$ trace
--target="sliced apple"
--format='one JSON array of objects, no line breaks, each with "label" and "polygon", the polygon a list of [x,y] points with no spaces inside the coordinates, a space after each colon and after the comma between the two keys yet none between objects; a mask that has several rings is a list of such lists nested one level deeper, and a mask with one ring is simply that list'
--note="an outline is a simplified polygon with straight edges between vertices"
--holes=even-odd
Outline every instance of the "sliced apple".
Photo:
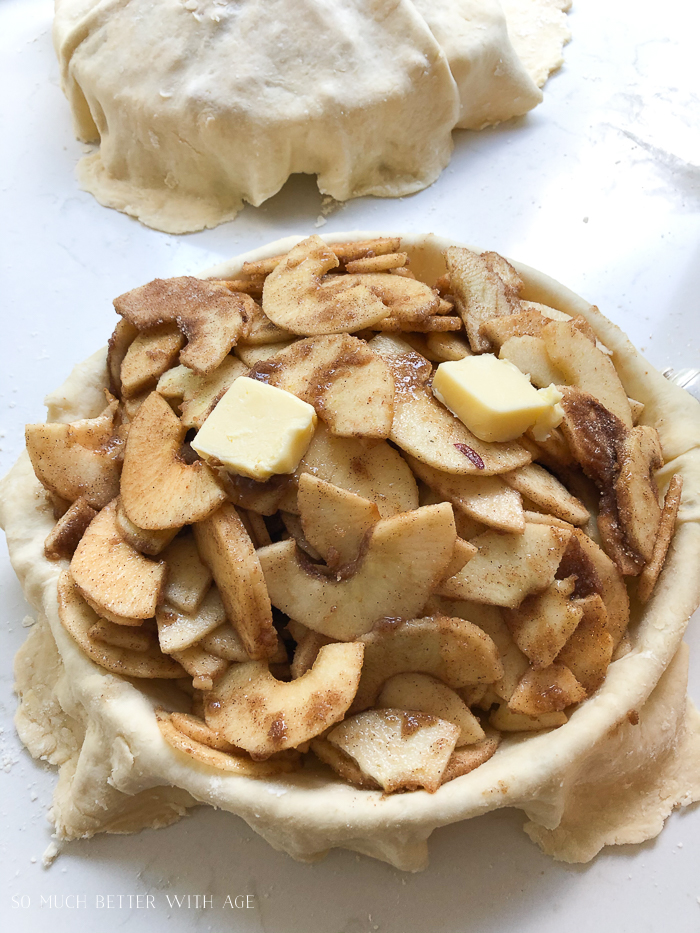
[{"label": "sliced apple", "polygon": [[496,752],[500,743],[500,736],[489,729],[489,733],[479,742],[473,745],[464,746],[455,749],[449,760],[442,777],[443,784],[469,773],[490,759]]},{"label": "sliced apple", "polygon": [[363,658],[363,644],[327,644],[320,651],[312,668],[301,677],[288,683],[275,680],[263,662],[253,661],[235,666],[229,670],[205,701],[205,716],[207,724],[235,745],[246,750],[255,758],[263,759],[278,751],[295,747],[317,736],[344,716],[357,690]]},{"label": "sliced apple", "polygon": [[577,575],[577,589],[574,594],[577,598],[597,593],[602,597],[608,616],[607,628],[613,639],[613,643],[616,648],[627,629],[630,613],[629,598],[624,581],[616,565],[601,548],[579,529],[573,529],[566,553],[558,572],[559,577]]},{"label": "sliced apple", "polygon": [[410,713],[400,710],[372,710],[347,719],[328,734],[327,741],[354,759],[362,773],[373,779],[388,793],[401,789],[410,790],[422,788],[433,794],[441,784],[442,777],[459,735],[457,726],[424,713]]},{"label": "sliced apple", "polygon": [[[429,600],[426,609],[432,613],[464,619],[476,625],[486,633],[496,646],[503,669],[503,675],[492,683],[492,690],[499,699],[509,700],[517,684],[529,666],[529,661],[516,644],[503,618],[503,610],[496,606],[487,605],[464,600],[449,600],[443,597],[433,597]],[[469,706],[477,703],[471,685],[460,689],[460,694]]]},{"label": "sliced apple", "polygon": [[203,648],[211,654],[221,658],[239,663],[250,660],[249,656],[239,635],[230,623],[227,622],[203,637],[200,643]]},{"label": "sliced apple", "polygon": [[323,280],[324,273],[338,267],[339,261],[332,249],[315,235],[297,244],[270,273],[265,281],[262,300],[263,311],[278,327],[303,336],[351,332],[370,326],[389,314],[389,308],[370,289],[348,276],[338,276]]},{"label": "sliced apple", "polygon": [[646,603],[651,596],[664,563],[665,559],[675,528],[678,511],[680,505],[683,482],[681,474],[673,474],[665,498],[658,532],[651,558],[644,568],[639,578],[638,595],[641,602]]},{"label": "sliced apple", "polygon": [[89,631],[97,622],[99,617],[87,604],[81,596],[77,586],[68,571],[64,571],[58,579],[58,604],[61,623],[89,658],[101,667],[111,672],[127,677],[162,679],[175,679],[182,678],[185,672],[179,664],[161,653],[156,643],[147,651],[136,651],[105,644],[89,637]]},{"label": "sliced apple", "polygon": [[458,688],[477,683],[493,683],[503,675],[503,668],[495,644],[479,627],[468,621],[454,617],[433,616],[420,619],[382,622],[360,640],[365,646],[365,660],[359,686],[352,710],[362,710],[374,704],[382,686],[389,678],[399,673],[414,672],[430,674],[451,688]]},{"label": "sliced apple", "polygon": [[143,403],[130,429],[125,452],[121,486],[121,497],[124,510],[129,519],[138,527],[148,530],[168,529],[203,520],[218,508],[226,497],[209,466],[201,461],[186,463],[179,454],[187,431],[158,392],[154,392]]},{"label": "sliced apple", "polygon": [[52,560],[66,559],[70,560],[84,533],[90,523],[97,513],[87,502],[85,498],[79,497],[59,519],[47,537],[44,544],[44,554],[47,559]]},{"label": "sliced apple", "polygon": [[281,541],[262,549],[258,553],[273,605],[313,630],[342,641],[349,641],[369,631],[377,620],[386,617],[412,617],[421,609],[433,588],[443,576],[453,554],[456,537],[452,508],[448,503],[442,503],[383,519],[375,525],[353,573],[327,575],[319,565],[312,565],[297,549],[294,541]]},{"label": "sliced apple", "polygon": [[242,752],[233,753],[222,751],[196,740],[177,728],[165,711],[158,711],[156,715],[160,731],[168,745],[195,760],[219,771],[228,772],[245,776],[262,778],[292,771],[299,767],[295,758],[277,758],[266,761],[254,761]]},{"label": "sliced apple", "polygon": [[570,577],[563,580],[555,580],[542,594],[526,597],[517,609],[505,609],[504,616],[515,642],[520,649],[530,660],[535,669],[550,667],[578,625],[583,615],[583,608],[571,599],[575,584],[575,578]]},{"label": "sliced apple", "polygon": [[176,362],[179,353],[185,342],[184,337],[174,324],[165,324],[143,333],[139,333],[131,343],[122,362],[120,376],[122,398],[133,398],[146,391],[155,388],[158,378]]},{"label": "sliced apple", "polygon": [[119,479],[122,466],[123,445],[115,424],[117,402],[113,399],[99,417],[70,423],[54,422],[26,425],[25,435],[27,451],[38,479],[46,488],[70,503],[81,497],[94,509],[100,509],[119,494]]},{"label": "sliced apple", "polygon": [[528,498],[545,511],[574,525],[583,525],[590,519],[590,513],[583,503],[568,491],[566,487],[554,476],[541,466],[531,463],[503,475],[502,480],[515,490]]},{"label": "sliced apple", "polygon": [[321,480],[309,473],[300,475],[297,499],[303,533],[306,540],[329,565],[340,566],[357,558],[365,535],[380,519],[379,509],[374,502]]},{"label": "sliced apple", "polygon": [[180,529],[176,527],[163,530],[146,530],[138,527],[127,517],[120,499],[117,510],[116,519],[118,531],[125,541],[137,550],[149,556],[157,556],[173,539]]},{"label": "sliced apple", "polygon": [[100,606],[118,615],[133,619],[145,619],[153,617],[162,595],[166,571],[166,565],[149,560],[124,541],[118,531],[116,523],[117,500],[113,500],[91,522],[78,545],[70,565],[70,572],[80,591]]},{"label": "sliced apple", "polygon": [[419,460],[436,469],[450,473],[486,476],[511,470],[530,462],[531,455],[517,442],[499,443],[487,443],[475,437],[466,426],[435,398],[428,386],[431,373],[430,363],[410,348],[403,340],[380,334],[369,342],[369,347],[385,359],[393,373],[395,386],[393,423],[390,438],[395,444]]},{"label": "sliced apple", "polygon": [[200,375],[182,365],[174,368],[165,373],[158,382],[157,391],[165,398],[176,400],[180,403],[181,421],[187,428],[200,428],[217,403],[236,379],[247,373],[247,365],[229,354],[215,370],[206,375]]},{"label": "sliced apple", "polygon": [[410,468],[398,452],[385,442],[381,442],[368,448],[359,439],[335,437],[324,426],[319,424],[309,447],[296,472],[297,477],[308,472],[322,480],[376,503],[382,518],[414,509],[418,506],[418,489]]},{"label": "sliced apple", "polygon": [[537,670],[531,669],[524,674],[508,704],[509,709],[513,712],[529,716],[539,717],[544,714],[560,712],[572,705],[586,699],[586,692],[568,667],[560,662]]},{"label": "sliced apple", "polygon": [[452,723],[460,729],[457,746],[474,744],[484,738],[484,731],[479,722],[458,694],[439,680],[427,674],[405,672],[393,676],[384,683],[376,702],[376,708],[391,708],[406,711],[419,711]]},{"label": "sliced apple", "polygon": [[270,359],[283,350],[293,345],[299,338],[295,338],[281,343],[276,343],[257,345],[241,345],[237,346],[235,352],[237,357],[248,367],[252,368],[258,364]]},{"label": "sliced apple", "polygon": [[107,362],[107,369],[109,376],[109,391],[116,397],[121,397],[121,366],[129,347],[140,331],[125,319],[120,319],[108,341]]},{"label": "sliced apple", "polygon": [[195,690],[208,691],[212,689],[215,682],[220,679],[230,666],[228,661],[211,654],[199,645],[193,645],[187,648],[172,652],[172,657],[179,663],[192,678],[192,685]]},{"label": "sliced apple", "polygon": [[315,407],[318,415],[328,426],[333,433],[342,436],[370,437],[384,439],[390,435],[393,413],[394,383],[386,363],[362,341],[347,334],[331,334],[298,341],[275,354],[271,359],[257,365],[252,375],[293,394]]},{"label": "sliced apple", "polygon": [[577,387],[594,396],[607,410],[611,412],[628,428],[632,428],[632,418],[630,405],[625,391],[612,361],[608,356],[594,345],[576,326],[574,322],[552,322],[541,331],[551,362],[564,373],[566,385]]},{"label": "sliced apple", "polygon": [[228,742],[216,732],[207,726],[205,721],[198,716],[173,711],[170,715],[170,720],[175,728],[193,740],[209,747],[233,754],[242,754],[242,750]]},{"label": "sliced apple", "polygon": [[461,571],[465,565],[477,552],[477,548],[467,541],[457,536],[452,557],[443,577],[443,580],[448,579]]},{"label": "sliced apple", "polygon": [[236,628],[250,657],[256,659],[271,657],[275,652],[277,645],[277,635],[273,625],[270,601],[259,558],[241,519],[233,505],[228,504],[221,507],[205,521],[194,525],[194,535],[201,559],[211,571],[222,598],[228,618]]},{"label": "sliced apple", "polygon": [[99,617],[96,622],[90,627],[87,634],[90,639],[104,644],[137,652],[149,652],[153,653],[153,649],[158,647],[158,643],[154,633],[142,624],[138,627],[119,625]]},{"label": "sliced apple", "polygon": [[511,733],[541,731],[547,729],[552,729],[564,725],[569,719],[564,711],[546,712],[536,716],[531,716],[511,710],[507,705],[503,704],[489,714],[489,722],[491,726],[501,732]]},{"label": "sliced apple", "polygon": [[158,607],[156,611],[156,619],[158,627],[158,636],[161,649],[165,654],[174,654],[200,642],[204,636],[217,629],[226,622],[226,613],[218,590],[213,586],[207,594],[198,608],[190,612],[185,612],[167,604]]},{"label": "sliced apple", "polygon": [[618,447],[617,456],[618,474],[615,481],[615,494],[619,519],[626,541],[631,549],[640,556],[645,563],[651,559],[658,533],[661,514],[658,498],[658,489],[654,474],[664,463],[658,432],[655,428],[648,426],[638,426],[631,429]]},{"label": "sliced apple", "polygon": [[567,666],[586,691],[588,697],[602,684],[612,657],[614,648],[613,638],[608,629],[608,614],[601,596],[596,593],[575,601],[583,614],[581,620],[557,657],[557,662]]},{"label": "sliced apple", "polygon": [[[290,332],[275,325],[265,314],[259,304],[254,304],[249,322],[249,328],[247,333],[237,346],[238,348],[243,344],[249,347],[266,345],[283,344],[288,343],[293,336]],[[264,283],[262,281],[256,290],[261,297]]]},{"label": "sliced apple", "polygon": [[519,295],[522,288],[522,281],[510,264],[496,253],[479,254],[463,247],[450,247],[444,252],[450,279],[450,293],[454,297],[457,309],[464,321],[471,347],[474,352],[483,352],[492,349],[491,341],[481,332],[482,325],[493,318],[509,315],[520,310]]},{"label": "sliced apple", "polygon": [[458,475],[438,470],[406,454],[406,459],[415,475],[469,517],[496,529],[513,533],[522,533],[525,525],[521,496],[516,490],[505,483],[504,479],[512,474],[504,474],[503,479],[499,476],[490,476]]},{"label": "sliced apple", "polygon": [[437,593],[452,599],[464,599],[512,608],[516,608],[526,596],[544,591],[552,582],[571,535],[571,530],[554,526],[526,523],[523,535],[504,535],[489,530],[471,541],[479,549],[479,553],[469,561],[460,573],[441,584]]},{"label": "sliced apple", "polygon": [[191,613],[198,609],[211,585],[212,575],[210,570],[200,558],[198,549],[192,534],[188,533],[180,536],[173,541],[162,554],[162,559],[166,562],[168,573],[163,595],[164,601],[182,612]]},{"label": "sliced apple", "polygon": [[328,637],[313,631],[306,629],[305,634],[300,637],[296,646],[291,666],[292,679],[296,679],[302,676],[313,666],[320,650],[324,646],[333,642]]},{"label": "sliced apple", "polygon": [[468,341],[463,335],[448,332],[446,333],[433,333],[427,336],[427,349],[437,362],[450,361],[456,361],[472,355]]},{"label": "sliced apple", "polygon": [[409,261],[408,253],[402,252],[394,252],[383,255],[370,256],[345,262],[345,268],[348,273],[368,273],[385,272],[394,269],[406,267]]},{"label": "sliced apple", "polygon": [[344,780],[359,787],[375,790],[380,789],[378,782],[363,773],[355,760],[349,755],[323,738],[317,737],[311,740],[310,746],[312,751],[321,762],[327,765]]},{"label": "sliced apple", "polygon": [[381,327],[388,318],[406,324],[419,323],[436,314],[440,308],[440,298],[436,291],[415,278],[391,275],[384,272],[357,274],[342,277],[351,284],[365,286],[388,307],[390,314],[375,325]]},{"label": "sliced apple", "polygon": [[147,331],[166,323],[175,323],[189,342],[180,355],[180,362],[199,374],[208,374],[216,370],[236,342],[246,334],[255,309],[255,303],[248,295],[230,292],[226,286],[213,282],[206,282],[193,277],[186,276],[164,280],[158,279],[117,297],[114,301],[115,311],[141,331]]},{"label": "sliced apple", "polygon": [[499,358],[508,360],[518,367],[521,371],[529,376],[532,384],[539,388],[545,388],[552,384],[559,385],[565,384],[566,378],[563,372],[553,364],[548,354],[544,340],[540,337],[524,335],[510,337],[502,345],[498,354]]}]

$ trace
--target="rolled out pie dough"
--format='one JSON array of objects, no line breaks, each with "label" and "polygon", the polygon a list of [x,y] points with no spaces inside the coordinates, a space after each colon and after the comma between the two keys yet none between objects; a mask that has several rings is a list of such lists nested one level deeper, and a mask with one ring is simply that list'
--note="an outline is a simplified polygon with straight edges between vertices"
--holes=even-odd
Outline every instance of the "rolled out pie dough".
[{"label": "rolled out pie dough", "polygon": [[402,196],[431,185],[450,160],[454,126],[475,129],[524,114],[542,101],[541,85],[561,61],[561,48],[568,39],[565,11],[570,0],[507,0],[507,7],[494,0],[249,0],[57,0],[54,35],[64,90],[72,107],[76,136],[100,147],[79,163],[80,183],[102,203],[123,211],[160,230],[179,234],[231,220],[247,201],[257,206],[277,192],[292,173],[316,174],[322,192],[340,201],[363,195]]},{"label": "rolled out pie dough", "polygon": [[[700,716],[686,697],[687,653],[681,641],[689,618],[700,601],[700,413],[697,402],[650,367],[618,329],[585,301],[536,270],[516,264],[526,284],[524,296],[573,314],[583,314],[612,353],[627,393],[645,404],[642,420],[658,426],[667,463],[661,475],[682,472],[684,484],[678,527],[654,596],[644,609],[633,608],[630,652],[611,664],[604,685],[575,711],[566,725],[547,733],[505,738],[495,756],[475,770],[442,786],[434,795],[423,791],[387,796],[347,785],[321,766],[269,779],[254,779],[216,771],[166,744],[157,726],[153,707],[171,702],[168,684],[124,680],[95,665],[79,648],[58,620],[56,583],[65,563],[45,560],[42,545],[54,522],[51,507],[25,453],[0,486],[0,519],[6,531],[12,563],[39,618],[16,662],[17,686],[21,699],[16,728],[32,754],[60,767],[52,814],[59,837],[70,839],[102,832],[124,832],[171,823],[195,804],[206,803],[236,813],[275,847],[305,861],[319,858],[331,847],[342,847],[382,859],[402,869],[417,870],[427,865],[427,838],[436,827],[505,807],[519,807],[530,817],[524,829],[549,854],[568,861],[588,861],[605,845],[642,841],[656,836],[672,809],[700,799]],[[95,415],[102,409],[106,375],[104,350],[77,367],[65,384],[47,399],[49,420],[70,421]],[[441,252],[451,243],[433,236],[407,236],[401,240],[418,275],[431,282],[445,270]],[[289,238],[209,270],[209,274],[234,277],[244,261],[284,253],[300,238]],[[338,240],[363,239],[375,234],[336,234]]]}]

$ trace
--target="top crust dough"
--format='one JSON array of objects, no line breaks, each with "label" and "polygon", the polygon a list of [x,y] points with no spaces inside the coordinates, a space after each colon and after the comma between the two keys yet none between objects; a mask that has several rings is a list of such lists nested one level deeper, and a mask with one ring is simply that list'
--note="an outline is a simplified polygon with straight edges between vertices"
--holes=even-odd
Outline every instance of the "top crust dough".
[{"label": "top crust dough", "polygon": [[[685,486],[675,536],[652,599],[633,616],[631,651],[611,664],[603,687],[559,728],[523,739],[505,737],[496,755],[481,767],[442,786],[435,794],[416,793],[387,796],[305,770],[268,779],[223,774],[185,759],[161,737],[153,710],[160,701],[133,683],[99,668],[84,654],[59,622],[56,586],[62,565],[44,558],[43,541],[54,524],[53,512],[25,453],[0,485],[0,523],[5,527],[12,564],[40,620],[16,658],[15,672],[21,701],[15,724],[30,753],[61,768],[51,815],[59,838],[74,839],[101,831],[123,832],[169,824],[199,802],[236,813],[274,846],[301,860],[314,860],[333,847],[349,848],[414,872],[427,864],[429,834],[437,827],[503,807],[524,809],[529,821],[523,828],[549,855],[570,862],[588,861],[605,845],[641,842],[658,834],[672,809],[700,799],[700,717],[686,696],[688,651],[681,642],[689,617],[700,602],[700,578],[696,572],[700,547],[700,415],[695,400],[666,380],[639,355],[622,332],[585,301],[544,274],[514,262],[525,283],[524,297],[585,318],[612,353],[626,392],[645,405],[643,420],[657,425],[667,462],[658,478],[681,472]],[[47,398],[48,420],[66,422],[97,415],[104,406],[105,354],[101,350],[74,370],[67,382]],[[441,253],[453,243],[429,234],[401,237],[414,269],[430,281],[446,271]],[[301,237],[291,237],[208,270],[203,277],[235,277],[246,262],[286,253]],[[374,233],[338,233],[330,241],[366,240]]]},{"label": "top crust dough", "polygon": [[235,217],[246,201],[257,206],[276,193],[293,173],[317,174],[320,191],[340,201],[364,195],[403,196],[431,185],[450,160],[454,126],[476,129],[526,113],[543,99],[538,86],[561,61],[561,46],[568,38],[561,0],[517,0],[518,36],[527,36],[524,64],[513,46],[500,0],[226,0],[56,0],[54,41],[77,136],[100,147],[79,162],[80,183],[104,205],[117,208],[164,232],[181,233],[214,226]]}]

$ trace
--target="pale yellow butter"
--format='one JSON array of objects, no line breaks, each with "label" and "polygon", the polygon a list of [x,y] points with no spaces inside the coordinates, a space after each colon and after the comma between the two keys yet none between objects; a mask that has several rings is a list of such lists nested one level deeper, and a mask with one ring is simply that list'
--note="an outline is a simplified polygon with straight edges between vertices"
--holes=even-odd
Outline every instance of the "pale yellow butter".
[{"label": "pale yellow butter", "polygon": [[559,404],[562,397],[553,385],[546,389],[538,390],[531,385],[528,377],[507,360],[501,360],[490,354],[483,354],[452,362],[439,364],[433,380],[433,394],[480,439],[491,442],[514,440],[532,426],[542,438],[561,422],[564,413]]},{"label": "pale yellow butter", "polygon": [[234,382],[205,421],[190,446],[204,459],[219,464],[231,471],[262,482],[273,475],[292,473],[305,453],[313,436],[317,420],[314,408],[291,393],[246,377],[240,377]]}]

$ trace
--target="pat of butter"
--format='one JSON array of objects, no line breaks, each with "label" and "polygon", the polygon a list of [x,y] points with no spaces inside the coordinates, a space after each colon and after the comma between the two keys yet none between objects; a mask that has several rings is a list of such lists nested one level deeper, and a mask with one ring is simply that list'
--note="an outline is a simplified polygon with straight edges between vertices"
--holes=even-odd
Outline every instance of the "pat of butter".
[{"label": "pat of butter", "polygon": [[190,446],[204,459],[221,465],[232,472],[260,481],[268,480],[272,475],[293,473],[305,453],[313,436],[317,420],[314,408],[289,392],[246,377],[240,377],[231,386],[205,421]]},{"label": "pat of butter", "polygon": [[509,361],[499,359],[491,354],[481,354],[457,361],[445,362],[439,365],[433,379],[433,394],[480,439],[491,442],[501,442],[516,439],[532,426],[543,438],[562,421],[563,412],[559,403],[562,397],[553,385],[546,389],[538,390],[531,385],[528,377]]}]

